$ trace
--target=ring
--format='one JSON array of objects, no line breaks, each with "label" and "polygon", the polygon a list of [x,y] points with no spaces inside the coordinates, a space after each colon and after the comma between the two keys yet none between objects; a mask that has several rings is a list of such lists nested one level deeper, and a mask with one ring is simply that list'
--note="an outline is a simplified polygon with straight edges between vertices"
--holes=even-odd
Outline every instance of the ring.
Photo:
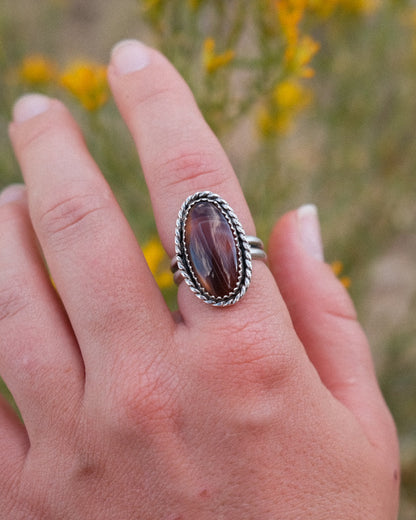
[{"label": "ring", "polygon": [[245,294],[250,284],[252,275],[252,259],[268,260],[262,242],[259,238],[252,236],[247,236],[236,215],[226,201],[219,196],[208,191],[195,193],[187,198],[180,209],[176,223],[175,240],[175,251],[176,255],[171,262],[171,270],[178,285],[184,280],[195,295],[206,303],[215,306],[228,306],[237,303]]}]

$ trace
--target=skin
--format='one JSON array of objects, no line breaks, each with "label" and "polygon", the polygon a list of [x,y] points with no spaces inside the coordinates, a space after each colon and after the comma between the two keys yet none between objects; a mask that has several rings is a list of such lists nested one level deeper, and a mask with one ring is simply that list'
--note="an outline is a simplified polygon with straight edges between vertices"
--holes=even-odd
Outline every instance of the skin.
[{"label": "skin", "polygon": [[[397,518],[399,475],[397,439],[394,424],[379,391],[368,345],[348,295],[325,262],[309,254],[302,241],[297,211],[286,214],[277,223],[270,238],[269,265],[254,261],[252,284],[244,298],[231,308],[215,309],[197,299],[183,282],[178,289],[179,318],[171,315],[147,267],[143,255],[106,182],[88,152],[75,121],[59,100],[44,100],[43,112],[28,114],[27,100],[16,104],[10,135],[26,186],[4,191],[0,208],[0,371],[21,410],[23,424],[3,400],[0,404],[0,509],[6,520],[98,519],[183,520],[393,519]],[[108,76],[115,99],[135,141],[149,189],[160,238],[169,256],[174,256],[174,226],[179,207],[189,194],[207,189],[220,194],[233,207],[248,234],[256,234],[252,218],[228,159],[200,114],[187,86],[166,59],[154,50],[142,47],[146,60],[140,70],[121,70],[114,53]],[[52,287],[42,258],[46,261],[58,292]]]}]

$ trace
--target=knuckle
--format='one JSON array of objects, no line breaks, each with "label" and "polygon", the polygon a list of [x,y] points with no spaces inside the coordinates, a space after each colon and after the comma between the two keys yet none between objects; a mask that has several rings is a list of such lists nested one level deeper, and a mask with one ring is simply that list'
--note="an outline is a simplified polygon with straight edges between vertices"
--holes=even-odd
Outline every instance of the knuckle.
[{"label": "knuckle", "polygon": [[25,309],[29,303],[28,299],[27,299],[24,285],[19,280],[11,279],[3,273],[3,280],[7,280],[6,285],[0,287],[0,322],[3,322],[16,316],[21,314]]},{"label": "knuckle", "polygon": [[[97,436],[93,425],[89,423],[87,427],[85,423],[81,438],[78,432],[73,435],[73,443],[71,443],[71,451],[67,458],[67,464],[66,473],[69,481],[74,484],[84,486],[88,483],[94,482],[99,483],[104,477],[106,472],[105,441]],[[82,441],[88,436],[91,440],[87,449]],[[92,437],[91,432],[95,432]]]},{"label": "knuckle", "polygon": [[186,186],[186,190],[198,190],[211,189],[221,191],[221,187],[225,180],[224,170],[219,163],[217,156],[207,151],[197,151],[188,146],[186,148],[177,150],[156,168],[156,175],[164,184],[166,190],[170,190],[177,191],[177,187],[181,185]]},{"label": "knuckle", "polygon": [[281,387],[284,383],[291,380],[297,364],[294,350],[282,333],[278,338],[275,331],[271,329],[268,317],[266,316],[255,321],[239,321],[228,323],[223,327],[217,327],[207,348],[202,350],[202,357],[198,362],[203,371],[213,372],[210,376],[230,382],[231,386],[242,389],[248,385],[255,390],[263,391]]},{"label": "knuckle", "polygon": [[181,384],[177,374],[168,367],[164,367],[159,363],[154,363],[149,367],[135,372],[134,377],[126,377],[123,385],[118,385],[117,395],[113,406],[122,414],[122,422],[130,430],[153,434],[160,430],[164,431],[171,428],[179,414],[179,396]]},{"label": "knuckle", "polygon": [[56,237],[58,241],[66,242],[71,236],[76,236],[80,233],[81,229],[93,231],[99,226],[102,221],[102,211],[108,209],[109,197],[94,193],[77,193],[64,197],[53,205],[46,208],[40,208],[37,220],[40,231],[45,237]]}]

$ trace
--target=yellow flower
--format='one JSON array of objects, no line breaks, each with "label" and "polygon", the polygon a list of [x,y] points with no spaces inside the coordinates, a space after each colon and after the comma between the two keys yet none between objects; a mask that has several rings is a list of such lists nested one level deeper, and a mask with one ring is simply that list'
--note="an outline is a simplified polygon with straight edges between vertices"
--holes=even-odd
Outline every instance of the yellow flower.
[{"label": "yellow flower", "polygon": [[173,277],[169,267],[169,260],[158,238],[156,236],[147,242],[147,243],[143,248],[143,253],[150,269],[158,285],[162,289],[172,288],[174,285]]},{"label": "yellow flower", "polygon": [[307,5],[307,0],[276,0],[275,4],[280,25],[286,40],[285,63],[287,68],[290,73],[295,74],[299,77],[310,78],[314,73],[313,69],[308,66],[313,57],[319,49],[319,44],[309,36],[301,34],[300,25],[303,19]]},{"label": "yellow flower", "polygon": [[311,100],[311,95],[309,89],[305,88],[298,82],[294,80],[286,80],[279,83],[274,89],[273,96],[277,106],[281,109],[293,111],[294,110],[298,111],[308,105]]},{"label": "yellow flower", "polygon": [[226,66],[233,60],[235,56],[235,52],[231,49],[227,50],[222,53],[218,54],[215,51],[216,44],[214,38],[208,38],[204,41],[203,50],[203,64],[205,69],[207,73],[212,73],[221,68]]},{"label": "yellow flower", "polygon": [[342,276],[343,269],[344,271],[344,266],[342,261],[337,260],[331,263],[331,268],[333,272],[337,277],[344,287],[348,289],[351,285],[352,282],[350,277],[343,275]]},{"label": "yellow flower", "polygon": [[350,277],[346,276],[341,276],[339,279],[343,286],[347,289],[349,289],[351,285],[352,282]]},{"label": "yellow flower", "polygon": [[287,54],[290,54],[297,45],[299,37],[299,27],[304,15],[306,4],[306,0],[276,0],[275,5],[279,22],[287,42]]},{"label": "yellow flower", "polygon": [[309,105],[312,99],[312,94],[310,90],[302,85],[300,82],[294,79],[287,79],[276,85],[269,100],[259,109],[257,120],[259,128],[262,134],[266,136],[271,136],[277,134],[285,134],[290,128],[296,115],[307,106]]},{"label": "yellow flower", "polygon": [[38,54],[33,54],[24,58],[20,67],[19,74],[23,81],[28,84],[34,86],[39,86],[48,84],[55,78],[56,72],[55,64],[50,60],[42,55]]},{"label": "yellow flower", "polygon": [[303,17],[306,5],[306,0],[276,0],[275,5],[279,21],[287,39],[290,40],[293,35],[298,33],[299,25]]},{"label": "yellow flower", "polygon": [[106,72],[106,67],[102,65],[83,61],[71,63],[61,77],[61,84],[73,94],[77,98],[84,108],[90,111],[95,111],[105,104],[108,100],[109,94]]},{"label": "yellow flower", "polygon": [[288,61],[288,68],[299,77],[306,78],[311,78],[314,74],[314,70],[309,65],[313,57],[318,51],[320,47],[319,43],[309,36],[305,35],[300,38],[296,47],[291,53],[290,61]]}]

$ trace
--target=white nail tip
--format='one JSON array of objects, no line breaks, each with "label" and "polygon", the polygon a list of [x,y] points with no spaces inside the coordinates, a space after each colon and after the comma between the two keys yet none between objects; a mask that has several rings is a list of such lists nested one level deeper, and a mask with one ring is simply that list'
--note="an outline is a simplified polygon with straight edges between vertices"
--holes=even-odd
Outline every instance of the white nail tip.
[{"label": "white nail tip", "polygon": [[311,216],[313,215],[317,217],[318,216],[318,212],[317,207],[315,204],[305,204],[300,207],[297,211],[299,219],[305,216]]},{"label": "white nail tip", "polygon": [[297,211],[299,233],[302,243],[307,254],[316,259],[322,261],[324,260],[324,256],[321,233],[317,207],[313,204],[307,204],[300,207]]},{"label": "white nail tip", "polygon": [[51,99],[47,96],[40,94],[34,93],[24,95],[17,100],[14,106],[13,111],[13,120],[18,123],[25,121],[43,113],[49,109],[51,103]]},{"label": "white nail tip", "polygon": [[148,47],[144,44],[137,40],[131,39],[119,41],[114,47],[111,52],[111,60],[116,70],[119,74],[123,75],[143,69],[149,64],[150,56]]}]

